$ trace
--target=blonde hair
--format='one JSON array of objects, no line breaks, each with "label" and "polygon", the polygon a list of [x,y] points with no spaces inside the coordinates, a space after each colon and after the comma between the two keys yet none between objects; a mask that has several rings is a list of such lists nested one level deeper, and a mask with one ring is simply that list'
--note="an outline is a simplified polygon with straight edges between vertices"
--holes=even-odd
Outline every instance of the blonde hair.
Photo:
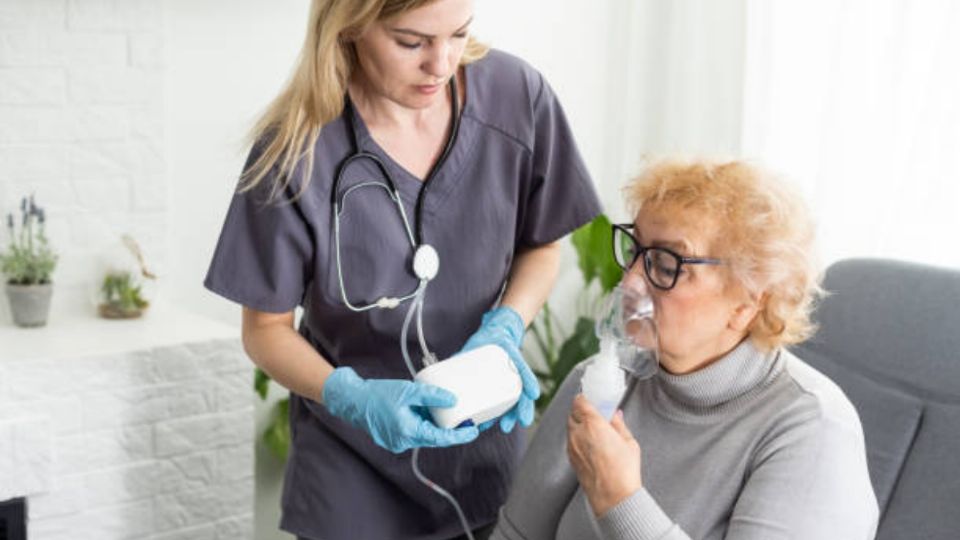
[{"label": "blonde hair", "polygon": [[[303,165],[299,195],[305,190],[312,173],[314,162],[314,148],[322,127],[338,117],[343,111],[347,84],[357,64],[353,46],[348,38],[360,35],[375,21],[392,17],[430,3],[436,0],[312,0],[306,37],[293,73],[283,89],[257,121],[250,134],[250,144],[259,147],[258,155],[241,176],[240,191],[251,190],[275,171],[269,199],[274,199],[290,185],[296,168]],[[489,48],[470,37],[459,65],[466,65],[483,57]]]},{"label": "blonde hair", "polygon": [[628,206],[635,216],[649,206],[669,211],[670,219],[706,221],[714,227],[714,240],[707,255],[723,259],[729,285],[737,287],[760,300],[760,310],[748,329],[749,335],[760,348],[767,350],[804,341],[813,334],[816,328],[810,317],[815,301],[823,294],[819,284],[820,272],[814,248],[814,224],[802,199],[783,182],[767,172],[741,161],[713,162],[704,160],[690,161],[672,159],[656,162],[626,186],[625,195]]}]

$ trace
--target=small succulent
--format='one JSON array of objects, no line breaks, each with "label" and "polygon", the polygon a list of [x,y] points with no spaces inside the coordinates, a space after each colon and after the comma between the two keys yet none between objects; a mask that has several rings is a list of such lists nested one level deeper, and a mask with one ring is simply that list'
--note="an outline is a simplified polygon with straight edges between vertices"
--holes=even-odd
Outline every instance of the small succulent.
[{"label": "small succulent", "polygon": [[126,272],[108,273],[104,278],[101,288],[102,302],[98,308],[101,315],[106,318],[129,318],[139,316],[149,304],[142,296],[140,285],[135,284],[130,273]]},{"label": "small succulent", "polygon": [[20,209],[19,231],[13,212],[6,215],[6,223],[9,236],[9,244],[6,251],[0,252],[0,272],[6,276],[8,283],[20,285],[33,285],[50,283],[58,258],[49,245],[45,232],[45,211],[35,203],[34,196],[21,198]]}]

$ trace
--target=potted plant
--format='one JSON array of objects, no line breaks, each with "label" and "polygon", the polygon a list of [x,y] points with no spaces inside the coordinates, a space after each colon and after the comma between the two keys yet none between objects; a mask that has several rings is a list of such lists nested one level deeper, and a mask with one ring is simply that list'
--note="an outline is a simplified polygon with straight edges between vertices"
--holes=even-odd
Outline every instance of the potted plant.
[{"label": "potted plant", "polygon": [[101,317],[112,319],[118,319],[135,318],[141,316],[144,310],[149,306],[149,302],[143,298],[141,292],[142,286],[134,284],[130,273],[126,272],[118,272],[105,275],[101,288],[102,300],[98,307],[98,312]]},{"label": "potted plant", "polygon": [[148,292],[144,288],[157,278],[147,267],[138,243],[130,235],[122,235],[122,241],[101,256],[103,266],[102,277],[97,288],[95,304],[99,316],[109,319],[127,319],[140,317],[150,305]]},{"label": "potted plant", "polygon": [[8,213],[6,222],[9,235],[9,244],[6,251],[0,253],[0,271],[6,278],[6,292],[15,325],[23,327],[34,327],[46,325],[52,293],[52,285],[51,276],[56,266],[57,256],[50,247],[45,234],[45,211],[35,204],[34,196],[21,198],[19,220],[15,219],[14,214]]}]

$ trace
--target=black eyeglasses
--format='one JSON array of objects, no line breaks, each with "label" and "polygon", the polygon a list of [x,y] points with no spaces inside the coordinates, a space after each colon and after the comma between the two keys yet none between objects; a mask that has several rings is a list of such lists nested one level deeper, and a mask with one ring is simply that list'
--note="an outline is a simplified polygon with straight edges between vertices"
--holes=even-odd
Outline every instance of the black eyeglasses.
[{"label": "black eyeglasses", "polygon": [[722,264],[722,260],[714,258],[706,258],[684,257],[669,249],[661,247],[642,247],[631,232],[634,228],[634,224],[614,224],[612,233],[614,258],[620,267],[629,272],[638,259],[642,257],[644,271],[650,283],[655,287],[662,290],[672,289],[676,284],[684,264],[702,264],[717,265]]}]

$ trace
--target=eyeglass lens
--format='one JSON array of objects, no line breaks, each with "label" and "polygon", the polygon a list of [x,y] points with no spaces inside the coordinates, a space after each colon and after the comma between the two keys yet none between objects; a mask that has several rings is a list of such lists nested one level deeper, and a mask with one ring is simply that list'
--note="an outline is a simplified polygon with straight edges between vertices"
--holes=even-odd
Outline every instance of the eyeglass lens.
[{"label": "eyeglass lens", "polygon": [[655,286],[662,288],[668,288],[672,287],[677,278],[681,263],[680,259],[676,255],[665,249],[653,247],[642,250],[634,238],[627,231],[620,228],[614,228],[614,249],[616,262],[626,271],[628,272],[642,252],[644,268],[646,275]]}]

